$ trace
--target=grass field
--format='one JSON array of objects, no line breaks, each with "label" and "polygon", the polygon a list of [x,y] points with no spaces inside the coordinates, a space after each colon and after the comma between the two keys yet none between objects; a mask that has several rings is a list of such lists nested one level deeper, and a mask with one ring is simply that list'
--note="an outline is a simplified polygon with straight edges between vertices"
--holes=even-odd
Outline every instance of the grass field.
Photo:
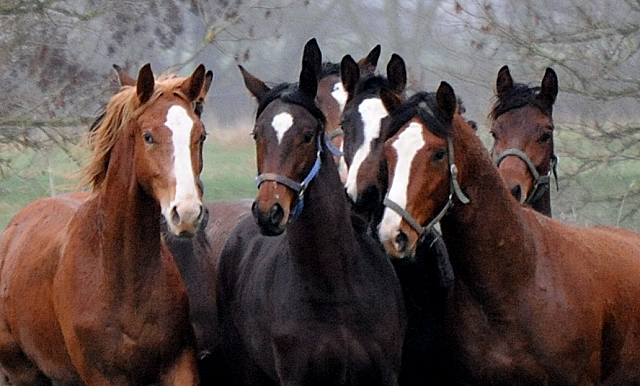
[{"label": "grass field", "polygon": [[[80,165],[62,152],[37,152],[29,151],[17,153],[13,151],[11,155],[12,161],[10,170],[4,179],[0,175],[0,230],[4,228],[12,216],[24,206],[37,199],[55,194],[76,190],[77,180],[73,173],[80,169]],[[249,135],[222,131],[209,133],[203,154],[204,166],[201,176],[205,187],[205,201],[256,196],[254,181],[255,171],[255,152],[252,139]]]},{"label": "grass field", "polygon": [[[560,189],[556,191],[554,182],[552,186],[553,216],[561,221],[582,225],[617,225],[640,232],[640,161],[633,159],[610,166],[604,161],[598,161],[594,167],[574,178],[570,177],[580,165],[575,158],[585,154],[592,154],[594,159],[599,157],[597,144],[581,141],[569,132],[558,132],[556,139],[557,152],[560,157],[558,172]],[[12,153],[13,162],[6,178],[0,175],[0,230],[4,228],[11,217],[24,206],[39,198],[73,190],[77,182],[69,176],[81,167],[60,151]],[[255,168],[255,152],[253,142],[247,130],[212,130],[205,144],[202,178],[205,188],[205,201],[249,197],[254,197],[257,191],[254,184]],[[491,139],[483,138],[488,147]],[[7,154],[0,153],[0,160]]]}]

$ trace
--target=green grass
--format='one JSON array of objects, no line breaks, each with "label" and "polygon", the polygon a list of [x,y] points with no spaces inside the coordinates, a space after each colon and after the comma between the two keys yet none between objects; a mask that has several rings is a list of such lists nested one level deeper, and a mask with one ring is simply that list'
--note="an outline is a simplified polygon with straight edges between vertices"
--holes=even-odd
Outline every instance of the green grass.
[{"label": "green grass", "polygon": [[[10,169],[1,169],[5,174],[0,176],[0,230],[4,228],[13,215],[29,203],[43,197],[76,190],[77,180],[73,175],[81,167],[61,151],[38,152],[30,151],[8,151],[0,152],[0,159],[11,158]],[[201,176],[205,189],[204,200],[209,201],[248,197],[255,197],[256,191],[254,179],[255,173],[255,149],[249,135],[243,136],[234,133],[220,132],[212,132],[206,142],[203,155],[204,165]]]}]

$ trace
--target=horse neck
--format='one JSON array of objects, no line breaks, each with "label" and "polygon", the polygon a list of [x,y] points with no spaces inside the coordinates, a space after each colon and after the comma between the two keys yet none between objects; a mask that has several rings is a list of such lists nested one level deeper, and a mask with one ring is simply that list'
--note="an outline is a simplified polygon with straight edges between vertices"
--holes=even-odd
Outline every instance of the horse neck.
[{"label": "horse neck", "polygon": [[289,245],[294,261],[298,261],[312,274],[325,278],[338,278],[340,272],[344,272],[344,267],[353,259],[357,252],[355,233],[351,224],[350,211],[342,183],[330,153],[325,148],[321,155],[321,167],[319,173],[310,183],[305,193],[304,206],[299,218],[290,224],[287,231]]},{"label": "horse neck", "polygon": [[133,143],[124,137],[116,145],[112,151],[108,170],[105,179],[92,199],[93,211],[96,215],[98,233],[97,238],[100,260],[105,273],[105,279],[125,291],[131,284],[137,288],[146,280],[152,279],[161,262],[160,209],[158,203],[142,189],[135,176],[133,157]]},{"label": "horse neck", "polygon": [[454,142],[456,162],[460,172],[458,178],[462,190],[471,200],[465,205],[456,200],[452,209],[441,221],[442,233],[455,274],[455,279],[464,283],[474,295],[496,313],[510,304],[506,299],[517,293],[516,289],[526,284],[533,274],[534,262],[527,252],[536,248],[532,243],[527,217],[533,212],[524,208],[513,198],[501,178],[497,169],[483,145],[473,131],[465,126],[464,129],[455,129]]}]

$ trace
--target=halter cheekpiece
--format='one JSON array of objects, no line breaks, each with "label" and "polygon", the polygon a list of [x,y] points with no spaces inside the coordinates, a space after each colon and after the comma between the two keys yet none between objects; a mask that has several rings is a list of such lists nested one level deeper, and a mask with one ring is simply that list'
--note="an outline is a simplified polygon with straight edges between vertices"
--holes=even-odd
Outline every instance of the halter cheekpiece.
[{"label": "halter cheekpiece", "polygon": [[549,189],[551,173],[553,174],[556,184],[556,189],[559,190],[557,172],[558,157],[554,154],[551,155],[550,163],[551,167],[549,172],[543,176],[539,174],[533,162],[528,155],[519,149],[513,148],[509,148],[498,155],[494,160],[495,165],[499,167],[501,162],[508,156],[515,156],[519,158],[524,162],[533,178],[534,184],[533,188],[530,193],[526,198],[524,202],[526,204],[531,204],[541,198],[542,195]]},{"label": "halter cheekpiece", "polygon": [[[448,137],[447,142],[448,158],[450,179],[449,187],[450,185],[448,200],[444,207],[440,211],[426,226],[422,226],[405,208],[403,208],[385,195],[383,202],[385,206],[394,211],[418,233],[420,240],[442,219],[453,205],[453,197],[456,196],[461,203],[466,204],[470,202],[469,198],[463,193],[457,179],[458,169],[454,160],[454,151],[452,138]],[[432,120],[438,121],[431,110],[424,101],[417,106],[422,113],[421,117],[427,116]]]}]

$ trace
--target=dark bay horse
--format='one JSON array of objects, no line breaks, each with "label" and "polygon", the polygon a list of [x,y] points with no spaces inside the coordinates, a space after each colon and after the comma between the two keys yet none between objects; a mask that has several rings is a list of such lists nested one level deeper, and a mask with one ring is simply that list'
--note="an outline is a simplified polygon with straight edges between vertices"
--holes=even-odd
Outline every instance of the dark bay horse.
[{"label": "dark bay horse", "polygon": [[[324,62],[321,70],[318,76],[318,89],[316,97],[316,104],[324,114],[326,118],[326,125],[325,129],[328,134],[328,139],[332,141],[334,149],[339,149],[333,151],[334,155],[339,166],[339,171],[342,181],[346,181],[347,168],[341,153],[343,133],[341,126],[341,116],[348,96],[342,84],[340,72],[340,63]],[[375,73],[381,49],[381,45],[377,45],[364,57],[360,59],[357,63],[360,74],[364,76]]]},{"label": "dark bay horse", "polygon": [[402,128],[385,145],[389,174],[388,198],[401,209],[399,214],[387,208],[379,228],[380,238],[389,254],[399,257],[412,255],[420,233],[409,224],[428,225],[440,216],[441,230],[455,274],[455,282],[448,301],[448,324],[451,343],[462,384],[477,385],[640,385],[640,234],[619,228],[582,228],[563,224],[520,204],[512,195],[482,143],[468,123],[456,111],[456,98],[452,87],[443,81],[434,96],[397,105],[391,98],[387,106]]},{"label": "dark bay horse", "polygon": [[259,192],[253,206],[254,218],[244,219],[229,238],[221,257],[218,287],[218,299],[223,357],[230,377],[238,384],[255,385],[397,385],[405,321],[401,290],[388,258],[364,235],[354,231],[349,214],[349,206],[335,165],[324,141],[324,114],[316,107],[317,75],[321,65],[321,52],[313,38],[305,47],[299,84],[283,84],[270,88],[240,67],[247,87],[260,103],[253,133],[256,143]]},{"label": "dark bay horse", "polygon": [[496,81],[496,97],[489,115],[491,126],[491,131],[494,141],[491,154],[500,171],[501,175],[517,201],[530,206],[539,212],[551,216],[550,183],[552,172],[557,182],[556,166],[558,161],[555,154],[553,137],[554,125],[552,115],[553,108],[558,92],[558,82],[556,74],[551,68],[547,68],[540,87],[531,87],[525,84],[514,83],[507,65],[503,66],[498,73]]},{"label": "dark bay horse", "polygon": [[94,154],[85,171],[85,180],[93,187],[89,197],[82,193],[43,199],[27,206],[10,221],[0,240],[0,365],[7,381],[14,385],[137,385],[142,384],[197,385],[195,341],[189,318],[186,289],[173,258],[161,240],[161,216],[172,235],[191,236],[203,221],[204,213],[198,176],[202,166],[201,153],[206,131],[192,109],[205,81],[205,69],[201,64],[188,79],[168,76],[155,80],[149,64],[140,69],[135,86],[126,86],[111,99],[102,118],[93,133]]},{"label": "dark bay horse", "polygon": [[[380,93],[383,89],[399,100],[403,100],[403,93],[407,81],[405,64],[401,57],[393,54],[387,66],[387,76],[378,75],[360,76],[354,61],[348,55],[342,61],[342,74],[349,96],[342,118],[344,132],[344,153],[348,166],[347,191],[352,201],[355,214],[364,221],[364,226],[370,229],[371,234],[377,239],[376,230],[384,209],[383,199],[387,188],[387,171],[383,153],[385,140],[393,135],[391,122],[386,117],[388,113],[380,97]],[[452,371],[442,350],[446,343],[443,333],[445,302],[448,290],[453,280],[453,272],[448,259],[446,249],[438,233],[434,229],[422,239],[415,259],[394,259],[392,263],[401,283],[408,316],[408,323],[403,350],[402,369],[399,384],[408,385],[449,384],[452,379]]]}]

